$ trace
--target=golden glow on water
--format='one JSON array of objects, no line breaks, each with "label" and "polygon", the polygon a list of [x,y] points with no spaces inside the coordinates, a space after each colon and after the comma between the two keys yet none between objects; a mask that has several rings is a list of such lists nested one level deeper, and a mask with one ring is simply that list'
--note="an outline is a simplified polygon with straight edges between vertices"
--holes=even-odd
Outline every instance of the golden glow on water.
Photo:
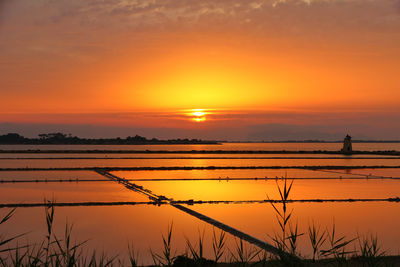
[{"label": "golden glow on water", "polygon": [[[222,222],[256,237],[271,242],[268,237],[279,229],[275,211],[269,203],[256,203],[238,204],[242,201],[251,200],[279,199],[277,184],[283,187],[283,181],[277,178],[286,176],[290,178],[343,178],[335,180],[295,180],[290,195],[290,199],[312,199],[385,198],[398,196],[400,185],[396,179],[373,179],[364,175],[379,175],[387,177],[399,177],[399,172],[397,168],[389,169],[355,169],[348,172],[341,170],[330,172],[296,169],[248,169],[236,170],[232,169],[128,171],[119,171],[111,172],[115,175],[129,179],[148,179],[148,181],[131,181],[157,194],[167,196],[175,200],[236,201],[236,204],[195,204],[189,208]],[[174,226],[173,238],[175,247],[179,253],[184,252],[186,243],[185,237],[191,240],[197,240],[199,232],[192,229],[205,230],[206,247],[209,247],[212,235],[212,227],[167,205],[150,205],[138,204],[129,206],[97,207],[68,207],[56,209],[57,222],[55,226],[55,232],[61,232],[66,225],[62,222],[67,218],[76,225],[75,234],[84,240],[96,239],[88,243],[88,247],[116,254],[126,249],[126,243],[120,240],[129,240],[142,252],[144,264],[151,264],[151,257],[147,252],[149,247],[157,252],[162,250],[161,236],[172,221]],[[384,250],[395,254],[399,249],[397,225],[399,219],[398,204],[386,202],[306,203],[288,203],[289,209],[293,211],[292,222],[298,223],[300,232],[306,232],[310,223],[314,221],[323,229],[332,227],[333,220],[339,233],[349,239],[358,234],[376,233]],[[372,160],[347,158],[339,159],[294,159],[282,154],[279,159],[217,159],[207,158],[109,159],[79,159],[83,154],[69,154],[64,157],[78,157],[74,160],[1,160],[0,167],[44,167],[133,166],[139,167],[172,166],[257,166],[268,165],[272,166],[327,165],[395,165],[398,159],[376,159]],[[0,203],[20,203],[41,202],[43,198],[54,199],[58,202],[121,201],[147,202],[147,197],[131,191],[115,182],[105,180],[100,182],[86,183],[77,182],[49,183],[0,183]],[[10,224],[6,224],[5,233],[33,232],[29,236],[30,240],[40,240],[44,236],[43,213],[42,208],[20,209]],[[65,171],[33,171],[7,172],[0,172],[0,179],[24,180],[45,179],[103,179],[97,173],[86,171],[69,172]],[[190,150],[219,149],[220,147],[209,148],[207,145],[167,146],[140,147],[151,150],[163,149],[188,150],[182,157],[197,157],[201,155],[190,154]],[[205,109],[190,109],[179,112],[181,119],[189,120],[202,119],[212,115],[216,111]],[[221,147],[227,149],[257,149],[274,146],[279,144],[226,144]],[[310,256],[311,249],[306,238],[302,236],[299,240],[299,247],[302,255]],[[235,239],[230,235],[226,245],[232,249],[235,245]],[[167,154],[148,154],[149,157],[167,157]],[[155,178],[170,179],[169,181],[150,181]],[[217,178],[217,180],[191,180],[191,179]],[[232,180],[241,177],[254,179],[246,180]],[[218,155],[201,154],[205,157],[213,157]],[[122,153],[118,156],[136,156]],[[177,178],[186,179],[179,181],[170,181]],[[113,219],[107,221],[104,214]],[[212,255],[205,251],[206,258]],[[267,181],[255,178],[269,178]],[[358,178],[356,181],[344,178]],[[8,211],[0,211],[0,216]]]},{"label": "golden glow on water", "polygon": [[[211,249],[212,227],[169,206],[141,205],[131,206],[97,207],[73,207],[56,209],[56,220],[54,232],[63,233],[66,220],[74,223],[73,236],[79,240],[89,240],[85,248],[109,252],[113,254],[123,256],[129,240],[141,254],[141,261],[145,264],[152,264],[149,248],[157,252],[162,252],[162,240],[161,235],[165,233],[169,223],[173,223],[173,245],[178,253],[184,253],[187,237],[192,242],[198,241],[199,233],[205,232],[205,257],[212,257]],[[396,203],[388,203],[384,206],[380,203],[339,203],[331,204],[315,203],[311,204],[297,203],[289,206],[293,213],[293,221],[299,222],[299,232],[306,232],[309,223],[314,218],[319,226],[323,229],[331,227],[334,220],[338,234],[350,238],[358,234],[366,234],[370,232],[377,234],[382,248],[389,254],[398,252],[399,247],[397,231],[398,227],[397,212],[398,208]],[[189,206],[190,208],[266,241],[271,242],[270,236],[279,231],[279,226],[275,219],[274,209],[268,204],[241,205],[209,204]],[[28,233],[30,240],[41,240],[46,233],[44,222],[43,208],[34,208],[30,209],[20,209],[3,230],[7,233],[19,233],[22,229]],[[299,236],[299,247],[302,253],[308,256],[312,253],[306,236]],[[228,234],[226,246],[230,249],[235,249],[235,239]],[[104,214],[113,219],[105,219]]]}]

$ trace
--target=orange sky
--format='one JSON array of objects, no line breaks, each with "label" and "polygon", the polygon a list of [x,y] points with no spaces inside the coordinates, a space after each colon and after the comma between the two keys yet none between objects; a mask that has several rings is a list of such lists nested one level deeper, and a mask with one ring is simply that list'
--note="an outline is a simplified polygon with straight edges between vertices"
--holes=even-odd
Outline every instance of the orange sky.
[{"label": "orange sky", "polygon": [[[220,127],[229,126],[227,114],[245,113],[252,124],[281,123],[292,123],[297,114],[338,114],[334,120],[344,119],[343,111],[394,117],[400,105],[400,81],[397,76],[400,65],[400,3],[391,0],[349,1],[296,0],[232,1],[149,1],[131,2],[115,0],[104,3],[95,1],[62,1],[49,5],[44,1],[26,1],[5,1],[0,4],[0,88],[1,92],[0,123],[57,123],[152,127],[167,125],[186,128],[201,127],[221,122]],[[175,119],[186,109],[219,110],[205,120]],[[136,113],[133,122],[109,114]],[[268,120],[264,113],[282,113],[281,119]],[[295,124],[313,124],[308,118]],[[67,114],[92,114],[89,116],[76,116]],[[233,118],[230,126],[238,123]],[[152,114],[151,118],[139,114]],[[204,126],[193,126],[195,122]]]}]

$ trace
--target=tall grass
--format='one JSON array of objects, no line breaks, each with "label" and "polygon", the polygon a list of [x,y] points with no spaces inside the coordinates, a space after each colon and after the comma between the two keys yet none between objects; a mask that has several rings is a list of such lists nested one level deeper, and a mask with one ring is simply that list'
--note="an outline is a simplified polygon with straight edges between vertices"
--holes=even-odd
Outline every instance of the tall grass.
[{"label": "tall grass", "polygon": [[162,235],[163,249],[162,253],[160,254],[153,252],[150,248],[150,251],[153,261],[155,265],[170,266],[172,266],[173,263],[176,258],[176,253],[173,252],[172,247],[172,239],[173,223],[171,223],[168,227],[166,235]]},{"label": "tall grass", "polygon": [[312,253],[312,259],[315,263],[315,260],[321,256],[322,252],[321,253],[321,248],[324,244],[326,240],[326,232],[321,230],[320,226],[317,226],[314,221],[313,221],[311,225],[308,226],[308,234],[309,240],[313,250]]},{"label": "tall grass", "polygon": [[304,233],[299,233],[298,224],[297,222],[293,224],[289,224],[289,233],[287,237],[285,238],[287,239],[289,244],[288,245],[289,252],[294,255],[298,255],[299,254],[297,250],[298,246],[298,240],[300,236],[304,235]]},{"label": "tall grass", "polygon": [[254,261],[261,251],[262,250],[258,250],[252,247],[247,246],[242,239],[235,239],[235,247],[234,251],[230,251],[231,256],[234,262],[238,263],[242,266],[248,266],[249,264],[250,263]]},{"label": "tall grass", "polygon": [[[42,242],[35,244],[19,244],[20,238],[26,234],[13,236],[8,238],[0,235],[0,267],[23,266],[70,267],[91,266],[95,267],[116,266],[127,266],[124,261],[116,256],[110,257],[103,253],[84,253],[83,249],[87,241],[78,242],[73,240],[73,226],[67,223],[62,238],[58,237],[54,231],[55,211],[54,207],[50,202],[45,211],[46,232]],[[225,232],[213,230],[211,244],[211,255],[214,260],[207,260],[205,250],[206,244],[204,231],[198,233],[197,243],[192,243],[186,238],[186,251],[180,254],[173,247],[173,223],[168,226],[166,234],[162,234],[162,250],[158,253],[150,251],[155,266],[213,266],[219,263],[231,261],[232,266],[305,266],[309,263],[308,259],[300,261],[294,261],[290,258],[274,259],[265,251],[256,248],[239,239],[234,239],[233,248],[227,247],[228,239]],[[381,248],[376,235],[348,239],[342,235],[338,235],[334,222],[331,228],[323,230],[320,226],[313,222],[308,227],[308,240],[312,248],[312,256],[309,260],[314,262],[312,266],[327,266],[324,260],[330,260],[330,266],[350,265],[350,263],[358,262],[363,266],[381,266],[385,254]],[[275,239],[277,243],[288,252],[299,256],[299,241],[304,235],[300,231],[297,223],[290,223],[292,212],[287,212],[287,204],[292,183],[287,185],[286,180],[279,191],[282,198],[282,207],[274,204],[274,209],[277,213],[280,228],[284,233],[276,233]],[[128,265],[134,267],[138,266],[139,251],[134,249],[132,244],[128,244]],[[0,221],[0,231],[3,225],[8,223],[15,213],[15,208],[4,215]],[[353,250],[347,249],[353,242],[358,239],[358,248]]]},{"label": "tall grass", "polygon": [[299,254],[297,249],[298,247],[298,241],[300,236],[304,235],[304,233],[300,233],[299,230],[298,223],[292,223],[291,221],[293,210],[288,211],[288,207],[289,199],[293,183],[292,179],[289,184],[287,177],[285,176],[283,179],[283,184],[281,187],[276,180],[276,186],[278,190],[280,198],[280,202],[276,204],[272,201],[270,202],[275,212],[276,217],[279,227],[280,233],[275,232],[273,236],[270,236],[277,248],[281,250],[289,253],[296,257],[289,257],[289,258],[282,253],[280,257],[282,261],[289,262],[293,263]]},{"label": "tall grass", "polygon": [[214,257],[214,261],[217,263],[221,258],[224,255],[225,249],[226,236],[225,232],[221,230],[218,236],[216,235],[215,228],[213,228],[213,234],[212,245]]},{"label": "tall grass", "polygon": [[204,229],[201,235],[200,231],[199,230],[198,236],[197,251],[194,245],[192,245],[192,244],[188,238],[186,238],[186,243],[190,253],[194,261],[198,262],[204,259]]},{"label": "tall grass", "polygon": [[378,242],[378,240],[377,235],[376,235],[371,234],[366,236],[360,237],[359,235],[358,239],[359,251],[359,258],[361,261],[363,265],[371,267],[380,265],[382,258],[385,254],[385,253],[381,248]]},{"label": "tall grass", "polygon": [[130,244],[128,244],[129,261],[131,267],[136,267],[140,264],[138,264],[139,260],[139,251],[135,249],[134,250],[134,246]]},{"label": "tall grass", "polygon": [[[300,232],[298,222],[292,223],[293,213],[293,209],[288,211],[289,198],[293,184],[293,180],[289,182],[286,176],[283,179],[283,185],[279,185],[277,180],[276,185],[280,198],[279,203],[270,202],[275,213],[280,232],[274,234],[271,238],[278,248],[296,256],[300,256],[298,249],[299,238],[305,234]],[[330,258],[335,260],[336,264],[346,263],[350,256],[356,255],[356,250],[348,250],[349,245],[353,243],[358,238],[351,238],[349,239],[344,236],[340,236],[337,234],[335,222],[333,222],[331,229],[321,230],[321,227],[312,222],[308,227],[308,239],[312,249],[312,261],[316,263],[316,260]],[[361,254],[362,261],[374,264],[383,255],[378,245],[376,236],[371,236],[359,242],[359,247]],[[282,257],[280,258],[282,265],[297,265],[293,258]]]},{"label": "tall grass", "polygon": [[[57,237],[53,230],[54,226],[54,206],[49,203],[45,210],[46,228],[46,234],[43,241],[38,244],[14,245],[18,238],[26,234],[22,234],[9,238],[0,237],[0,267],[33,266],[57,267],[66,266],[70,267],[77,266],[110,266],[115,260],[115,258],[109,258],[103,254],[97,258],[95,251],[90,258],[82,254],[82,248],[87,241],[77,242],[72,241],[72,226],[67,223],[65,227],[64,235],[62,239]],[[6,214],[0,222],[0,226],[7,222],[14,214],[16,210],[12,210]]]},{"label": "tall grass", "polygon": [[335,222],[333,222],[331,230],[332,231],[326,230],[326,232],[329,248],[324,250],[321,250],[323,256],[329,257],[333,257],[338,261],[342,261],[346,260],[346,257],[355,253],[357,251],[348,251],[347,248],[348,245],[357,239],[357,238],[348,239],[347,240],[345,236],[338,236],[336,230]]},{"label": "tall grass", "polygon": [[[15,250],[19,247],[10,248],[8,245],[13,241],[25,235],[26,234],[21,234],[11,237],[6,237],[1,235],[1,231],[0,233],[0,253],[8,252],[14,250]],[[7,213],[0,221],[0,229],[7,221],[11,219],[11,217],[15,214],[15,210],[17,209],[13,209]]]}]

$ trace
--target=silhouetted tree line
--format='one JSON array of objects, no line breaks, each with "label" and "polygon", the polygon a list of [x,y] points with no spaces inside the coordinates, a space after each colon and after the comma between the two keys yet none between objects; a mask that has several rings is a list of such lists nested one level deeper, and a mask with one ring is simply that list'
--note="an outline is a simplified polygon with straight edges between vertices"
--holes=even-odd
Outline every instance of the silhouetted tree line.
[{"label": "silhouetted tree line", "polygon": [[71,134],[65,134],[57,132],[57,133],[38,134],[38,138],[27,138],[16,133],[9,133],[4,135],[0,135],[0,144],[97,144],[118,145],[141,144],[217,144],[217,141],[206,141],[198,139],[177,139],[161,140],[154,138],[150,139],[137,135],[124,138],[116,137],[118,138],[102,138],[96,139],[84,138],[80,138],[76,136],[72,136]]}]

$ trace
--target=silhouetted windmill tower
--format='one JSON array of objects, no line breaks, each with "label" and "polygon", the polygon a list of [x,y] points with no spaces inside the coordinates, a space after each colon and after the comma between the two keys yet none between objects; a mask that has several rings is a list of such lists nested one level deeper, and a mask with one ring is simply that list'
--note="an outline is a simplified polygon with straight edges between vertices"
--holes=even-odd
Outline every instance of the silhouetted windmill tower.
[{"label": "silhouetted windmill tower", "polygon": [[351,136],[349,136],[348,133],[344,139],[343,146],[343,147],[341,151],[342,153],[347,154],[352,154],[352,147]]}]

